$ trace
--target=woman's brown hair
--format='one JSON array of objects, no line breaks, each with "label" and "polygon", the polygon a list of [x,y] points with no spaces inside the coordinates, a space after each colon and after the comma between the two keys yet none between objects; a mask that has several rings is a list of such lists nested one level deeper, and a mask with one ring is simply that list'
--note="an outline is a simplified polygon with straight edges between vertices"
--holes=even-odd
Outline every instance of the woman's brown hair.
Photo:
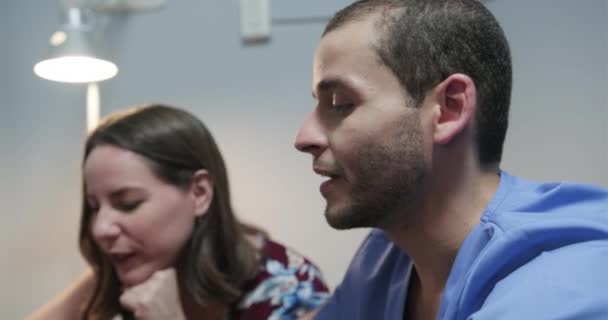
[{"label": "woman's brown hair", "polygon": [[[192,176],[197,170],[204,169],[211,175],[214,187],[212,203],[207,213],[197,221],[190,239],[183,249],[176,265],[180,287],[198,303],[202,305],[210,302],[228,304],[235,302],[242,294],[241,288],[246,281],[253,277],[257,269],[256,250],[246,238],[246,234],[252,231],[251,227],[241,224],[236,217],[231,206],[228,177],[223,158],[210,132],[199,119],[184,110],[164,105],[147,105],[111,115],[104,119],[96,129],[90,133],[86,140],[83,163],[94,148],[101,145],[113,145],[135,153],[145,158],[156,175],[165,182],[180,188],[186,188],[190,185]],[[94,270],[97,282],[92,297],[83,310],[83,319],[110,319],[119,312],[120,282],[108,259],[103,254],[92,238],[90,228],[92,213],[86,200],[83,180],[83,196],[79,243],[81,252]]]}]

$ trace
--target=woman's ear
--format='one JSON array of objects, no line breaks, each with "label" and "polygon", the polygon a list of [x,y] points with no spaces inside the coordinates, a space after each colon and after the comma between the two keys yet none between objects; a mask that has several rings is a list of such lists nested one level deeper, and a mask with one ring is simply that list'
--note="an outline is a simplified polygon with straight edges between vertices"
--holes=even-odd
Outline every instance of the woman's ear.
[{"label": "woman's ear", "polygon": [[455,137],[474,121],[477,105],[477,98],[476,100],[477,91],[474,82],[469,76],[462,74],[453,74],[436,86],[434,91],[439,105],[439,115],[436,119],[434,135],[434,142],[440,144],[446,144],[453,140]]},{"label": "woman's ear", "polygon": [[213,199],[213,193],[214,191],[212,178],[207,170],[201,169],[194,173],[192,180],[191,188],[190,192],[194,200],[195,210],[194,212],[196,217],[203,216],[207,211],[210,206]]}]

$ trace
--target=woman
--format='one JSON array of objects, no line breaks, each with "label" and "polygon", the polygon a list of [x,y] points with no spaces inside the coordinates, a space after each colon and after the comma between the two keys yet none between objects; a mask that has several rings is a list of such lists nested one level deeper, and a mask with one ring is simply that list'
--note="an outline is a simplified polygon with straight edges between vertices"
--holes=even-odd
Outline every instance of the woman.
[{"label": "woman", "polygon": [[109,116],[87,137],[83,161],[83,200],[79,241],[82,254],[93,270],[77,282],[75,287],[29,319],[110,319],[118,315],[140,319],[296,319],[321,304],[327,296],[327,289],[317,268],[300,255],[271,240],[260,230],[240,223],[235,216],[231,206],[228,180],[225,165],[214,139],[201,121],[186,111],[164,105],[148,105]]}]

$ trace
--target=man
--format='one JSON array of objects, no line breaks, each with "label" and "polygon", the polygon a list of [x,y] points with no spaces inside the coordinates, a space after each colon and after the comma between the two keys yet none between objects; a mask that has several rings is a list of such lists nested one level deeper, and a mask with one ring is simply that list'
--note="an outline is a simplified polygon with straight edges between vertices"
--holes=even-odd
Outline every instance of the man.
[{"label": "man", "polygon": [[301,126],[295,141],[296,148],[313,156],[314,172],[328,178],[319,188],[327,203],[325,214],[328,224],[337,229],[372,227],[331,299],[315,316],[319,319],[608,319],[608,192],[600,188],[566,183],[538,184],[508,174],[499,168],[506,130],[511,91],[511,62],[508,44],[494,16],[476,0],[363,0],[352,4],[338,12],[327,25],[315,54],[313,70],[313,94],[318,104]]}]

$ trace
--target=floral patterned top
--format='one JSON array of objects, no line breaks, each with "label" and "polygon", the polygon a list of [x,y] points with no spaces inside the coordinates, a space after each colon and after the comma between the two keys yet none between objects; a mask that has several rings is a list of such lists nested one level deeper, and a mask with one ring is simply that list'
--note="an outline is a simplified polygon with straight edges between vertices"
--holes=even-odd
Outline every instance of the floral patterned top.
[{"label": "floral patterned top", "polygon": [[246,294],[235,304],[229,319],[246,320],[294,320],[319,306],[329,298],[329,292],[319,269],[303,256],[284,246],[268,239],[264,239],[263,250],[264,257],[258,274],[246,287]]}]

